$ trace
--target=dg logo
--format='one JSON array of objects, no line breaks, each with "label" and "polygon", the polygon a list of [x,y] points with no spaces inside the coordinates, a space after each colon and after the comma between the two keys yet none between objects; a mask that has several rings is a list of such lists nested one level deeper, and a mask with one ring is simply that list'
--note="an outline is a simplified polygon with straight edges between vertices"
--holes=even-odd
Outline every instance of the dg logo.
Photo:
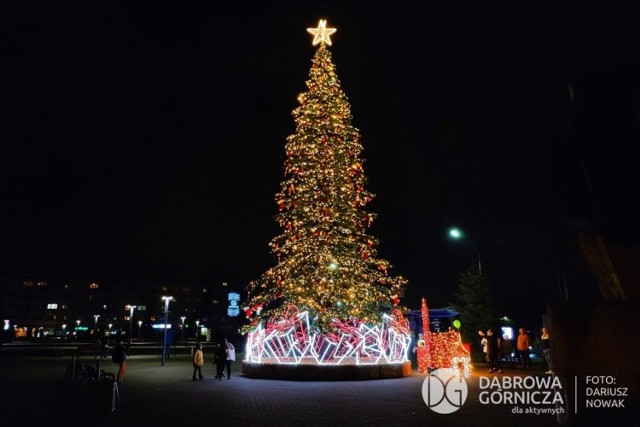
[{"label": "dg logo", "polygon": [[436,413],[445,414],[450,414],[460,409],[466,400],[468,393],[468,389],[465,379],[461,376],[457,370],[450,368],[443,368],[432,371],[425,379],[422,388],[422,397],[428,407]]}]

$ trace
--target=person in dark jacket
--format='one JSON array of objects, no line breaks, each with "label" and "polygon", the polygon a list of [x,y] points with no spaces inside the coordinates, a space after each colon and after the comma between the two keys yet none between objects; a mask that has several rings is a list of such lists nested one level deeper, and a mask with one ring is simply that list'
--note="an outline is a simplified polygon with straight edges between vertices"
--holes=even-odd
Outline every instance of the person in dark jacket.
[{"label": "person in dark jacket", "polygon": [[542,328],[541,340],[544,357],[547,363],[549,369],[544,373],[550,375],[554,373],[551,368],[550,347],[550,338],[549,331],[547,327]]},{"label": "person in dark jacket", "polygon": [[510,340],[508,335],[505,334],[501,343],[500,352],[502,355],[501,359],[505,360],[507,368],[513,368],[514,362],[513,355],[514,349],[512,340]]},{"label": "person in dark jacket", "polygon": [[221,381],[224,376],[224,371],[226,364],[227,352],[224,343],[218,344],[214,351],[214,362],[216,365],[216,376],[215,378]]},{"label": "person in dark jacket", "polygon": [[489,373],[494,372],[501,373],[504,371],[501,369],[500,358],[500,347],[501,341],[499,336],[493,334],[492,329],[489,329],[486,334],[487,344],[487,356],[489,360]]}]

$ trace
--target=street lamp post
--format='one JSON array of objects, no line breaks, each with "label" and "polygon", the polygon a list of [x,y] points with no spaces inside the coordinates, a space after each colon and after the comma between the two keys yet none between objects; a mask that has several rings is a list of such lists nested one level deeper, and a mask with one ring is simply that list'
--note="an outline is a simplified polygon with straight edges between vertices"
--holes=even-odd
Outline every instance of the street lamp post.
[{"label": "street lamp post", "polygon": [[467,242],[472,246],[476,253],[478,258],[478,270],[480,275],[482,275],[481,255],[480,251],[476,246],[460,229],[456,227],[449,228],[449,235],[452,239],[457,240],[463,240]]},{"label": "street lamp post", "polygon": [[98,332],[97,325],[98,319],[100,316],[101,315],[97,314],[93,316],[94,318],[94,332],[97,336]]},{"label": "street lamp post", "polygon": [[186,317],[187,316],[182,316],[180,317],[182,322],[181,325],[181,341],[184,341],[184,324]]},{"label": "street lamp post", "polygon": [[162,296],[162,300],[166,301],[165,302],[165,307],[164,311],[165,315],[164,329],[163,348],[161,361],[161,365],[164,366],[165,365],[166,351],[167,331],[169,307],[169,301],[173,300],[173,297],[169,296]]},{"label": "street lamp post", "polygon": [[199,342],[199,328],[200,320],[197,320],[195,321],[196,325],[196,342]]},{"label": "street lamp post", "polygon": [[142,320],[139,320],[138,323],[139,328],[138,333],[138,341],[140,341],[141,332]]},{"label": "street lamp post", "polygon": [[132,330],[133,316],[133,312],[136,307],[137,309],[137,306],[133,305],[128,305],[127,307],[129,308],[130,312],[130,322],[129,335],[129,339],[131,339],[132,335]]}]

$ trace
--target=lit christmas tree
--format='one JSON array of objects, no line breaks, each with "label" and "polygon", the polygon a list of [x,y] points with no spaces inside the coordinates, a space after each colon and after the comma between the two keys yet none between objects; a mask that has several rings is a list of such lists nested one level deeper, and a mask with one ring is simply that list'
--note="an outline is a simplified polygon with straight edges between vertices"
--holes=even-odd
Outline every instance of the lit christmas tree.
[{"label": "lit christmas tree", "polygon": [[[293,111],[297,132],[289,137],[286,146],[285,178],[276,199],[279,211],[276,219],[284,231],[270,242],[270,246],[278,261],[276,266],[266,271],[258,281],[250,283],[248,301],[244,308],[248,318],[252,319],[249,329],[243,372],[250,376],[272,378],[277,374],[269,367],[300,364],[320,366],[320,378],[328,378],[328,367],[339,379],[361,373],[368,378],[407,376],[411,373],[407,353],[410,337],[408,322],[397,307],[406,282],[404,278],[388,276],[389,263],[377,256],[377,240],[367,232],[375,216],[362,209],[374,196],[364,189],[366,182],[360,156],[362,149],[358,130],[352,126],[350,108],[337,76],[327,46],[332,44],[329,36],[336,31],[326,27],[325,21],[320,21],[318,28],[307,30],[314,35],[313,45],[319,44],[307,83],[309,90],[299,96],[300,106]],[[323,365],[370,365],[360,370],[344,370]],[[368,369],[377,364],[394,364],[383,370]],[[311,371],[304,371],[307,378]]]},{"label": "lit christmas tree", "polygon": [[293,111],[297,131],[287,138],[286,148],[285,176],[276,199],[279,211],[276,218],[283,231],[269,243],[278,265],[267,270],[260,279],[249,284],[249,299],[245,306],[245,315],[253,320],[251,327],[258,325],[261,320],[286,318],[293,307],[307,312],[312,328],[323,333],[338,332],[334,320],[381,324],[383,313],[398,306],[406,281],[403,277],[389,275],[390,264],[377,255],[378,240],[367,232],[376,215],[362,209],[375,196],[365,189],[366,181],[360,156],[363,149],[358,129],[351,125],[352,117],[347,97],[342,90],[327,45],[331,45],[330,35],[337,30],[326,27],[325,21],[320,21],[318,28],[308,30],[314,37],[313,45],[319,45],[312,62],[309,79],[306,83],[308,91],[299,95],[300,106]]}]

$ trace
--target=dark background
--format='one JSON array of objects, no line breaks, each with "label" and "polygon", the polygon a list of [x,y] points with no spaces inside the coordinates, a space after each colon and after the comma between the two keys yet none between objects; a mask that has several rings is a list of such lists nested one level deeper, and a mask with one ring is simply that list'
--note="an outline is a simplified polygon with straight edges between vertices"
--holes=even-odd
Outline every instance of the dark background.
[{"label": "dark background", "polygon": [[403,304],[415,309],[424,295],[433,308],[449,304],[460,273],[479,259],[471,244],[446,240],[449,225],[462,227],[481,254],[483,268],[507,313],[559,299],[565,282],[571,299],[595,296],[595,285],[581,281],[579,264],[571,253],[566,224],[578,221],[594,222],[609,236],[631,245],[639,243],[639,113],[640,8],[637,2],[449,2],[403,2],[397,5],[362,2],[277,2],[67,2],[17,2],[2,5],[0,28],[2,43],[2,115],[0,275],[172,282],[223,282],[241,288],[275,262],[266,245],[279,231],[273,217],[277,211],[274,198],[283,175],[285,138],[295,130],[291,115],[308,74],[314,50],[307,29],[325,17],[336,30],[331,49],[340,80],[352,106],[353,124],[361,130],[368,188],[378,195],[368,208],[380,215],[371,232],[381,239],[380,255],[411,281]]}]

